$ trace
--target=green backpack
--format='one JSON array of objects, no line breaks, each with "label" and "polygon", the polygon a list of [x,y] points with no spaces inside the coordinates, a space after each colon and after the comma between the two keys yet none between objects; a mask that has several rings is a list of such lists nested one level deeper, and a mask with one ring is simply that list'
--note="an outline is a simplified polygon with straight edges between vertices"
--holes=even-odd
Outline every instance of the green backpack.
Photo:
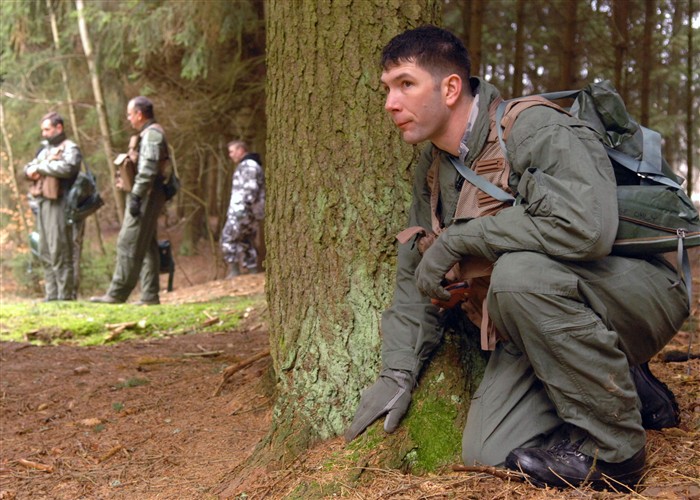
[{"label": "green backpack", "polygon": [[85,171],[79,172],[66,196],[65,213],[67,223],[72,225],[83,220],[103,206],[104,202],[97,188],[96,178],[89,168],[84,161]]},{"label": "green backpack", "polygon": [[[643,258],[659,253],[676,252],[679,278],[684,280],[690,294],[691,282],[691,271],[686,248],[700,245],[700,218],[698,211],[681,186],[683,179],[676,176],[661,155],[661,137],[659,133],[641,126],[629,115],[622,99],[608,80],[597,83],[593,83],[580,90],[548,93],[503,101],[497,109],[496,120],[499,138],[504,156],[506,151],[503,135],[502,119],[507,113],[507,106],[518,101],[540,99],[541,103],[551,105],[550,101],[574,97],[574,103],[567,111],[590,126],[604,145],[613,166],[618,187],[617,191],[619,219],[618,231],[611,254]],[[497,199],[513,198],[502,190]],[[480,177],[477,187],[484,190],[481,184],[489,182]],[[490,183],[488,190],[501,190]],[[507,115],[512,123],[516,117]]]}]

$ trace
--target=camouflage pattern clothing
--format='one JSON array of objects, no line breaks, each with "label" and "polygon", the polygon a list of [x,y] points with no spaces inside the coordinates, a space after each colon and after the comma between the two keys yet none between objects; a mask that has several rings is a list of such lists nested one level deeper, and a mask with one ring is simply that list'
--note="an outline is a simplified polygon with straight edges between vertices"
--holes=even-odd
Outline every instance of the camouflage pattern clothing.
[{"label": "camouflage pattern clothing", "polygon": [[255,239],[260,221],[263,219],[265,198],[264,183],[264,174],[257,154],[249,153],[241,160],[236,169],[233,176],[231,197],[225,225],[222,232],[221,245],[224,259],[227,264],[236,264],[241,267],[252,269],[257,267],[257,251],[255,245]]},{"label": "camouflage pattern clothing", "polygon": [[36,221],[39,234],[39,251],[44,272],[45,300],[73,300],[76,295],[74,280],[74,246],[73,227],[67,223],[65,215],[66,195],[79,172],[82,156],[79,148],[75,143],[65,138],[65,134],[61,133],[47,141],[42,141],[43,148],[39,152],[34,160],[24,167],[25,174],[31,166],[42,176],[57,178],[60,186],[57,199],[50,199],[40,195],[35,197],[33,201],[36,205]]}]

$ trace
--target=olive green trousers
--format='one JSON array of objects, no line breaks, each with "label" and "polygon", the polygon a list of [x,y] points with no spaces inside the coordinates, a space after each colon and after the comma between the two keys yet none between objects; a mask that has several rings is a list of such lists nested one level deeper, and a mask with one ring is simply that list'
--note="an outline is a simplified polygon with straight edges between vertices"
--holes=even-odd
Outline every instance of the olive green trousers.
[{"label": "olive green trousers", "polygon": [[61,197],[55,201],[43,198],[39,201],[37,217],[37,224],[40,236],[39,245],[39,251],[44,271],[44,277],[45,299],[50,300],[74,300],[73,249],[73,238],[72,227],[66,223],[65,212],[65,198]]},{"label": "olive green trousers", "polygon": [[489,313],[503,339],[489,358],[482,382],[473,397],[463,435],[462,456],[465,464],[502,465],[511,450],[522,447],[547,447],[563,439],[584,440],[580,451],[608,462],[622,462],[645,445],[645,432],[642,426],[638,399],[629,366],[647,361],[673,337],[690,313],[685,285],[679,282],[674,270],[662,259],[645,260],[610,256],[594,262],[561,262],[538,253],[516,252],[501,256],[494,267],[487,303]]},{"label": "olive green trousers", "polygon": [[123,224],[117,242],[117,259],[115,269],[108,292],[109,296],[121,301],[126,301],[139,281],[141,286],[141,301],[150,302],[159,299],[159,285],[160,257],[157,239],[157,223],[165,202],[165,197],[161,185],[157,184],[142,201],[140,215],[134,218],[126,208]]}]

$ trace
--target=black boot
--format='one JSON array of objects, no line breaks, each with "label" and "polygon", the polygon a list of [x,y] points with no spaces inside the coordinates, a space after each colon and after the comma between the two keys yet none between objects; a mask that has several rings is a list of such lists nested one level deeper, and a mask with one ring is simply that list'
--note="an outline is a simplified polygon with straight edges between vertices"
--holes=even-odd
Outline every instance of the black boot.
[{"label": "black boot", "polygon": [[642,404],[641,411],[643,428],[658,430],[671,427],[677,427],[680,422],[680,414],[677,401],[672,391],[652,374],[648,363],[630,367],[630,371]]},{"label": "black boot", "polygon": [[619,463],[610,463],[585,455],[579,451],[580,442],[574,443],[565,441],[548,449],[528,448],[521,448],[513,450],[506,458],[505,465],[508,469],[525,473],[534,484],[541,487],[546,485],[564,488],[581,486],[587,484],[596,489],[611,489],[623,492],[631,491],[642,477],[645,461],[645,448],[643,447],[629,459]]}]

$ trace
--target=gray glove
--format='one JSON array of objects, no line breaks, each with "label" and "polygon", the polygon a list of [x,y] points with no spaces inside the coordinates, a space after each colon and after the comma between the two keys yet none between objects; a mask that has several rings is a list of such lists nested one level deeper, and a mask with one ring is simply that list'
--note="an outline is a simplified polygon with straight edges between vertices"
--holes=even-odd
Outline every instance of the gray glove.
[{"label": "gray glove", "polygon": [[425,252],[420,262],[415,271],[416,286],[421,293],[431,298],[446,301],[450,299],[451,295],[443,286],[443,280],[448,271],[460,260],[461,256],[453,252],[446,243],[450,237],[447,231],[439,236],[430,247]]},{"label": "gray glove", "polygon": [[384,430],[389,433],[394,432],[398,426],[400,421],[407,411],[411,400],[411,394],[415,384],[414,376],[406,371],[386,369],[381,372],[378,380],[371,386],[363,391],[358,409],[351,425],[344,435],[346,442],[350,442],[366,429],[370,424],[383,415],[387,414],[384,424]]}]

